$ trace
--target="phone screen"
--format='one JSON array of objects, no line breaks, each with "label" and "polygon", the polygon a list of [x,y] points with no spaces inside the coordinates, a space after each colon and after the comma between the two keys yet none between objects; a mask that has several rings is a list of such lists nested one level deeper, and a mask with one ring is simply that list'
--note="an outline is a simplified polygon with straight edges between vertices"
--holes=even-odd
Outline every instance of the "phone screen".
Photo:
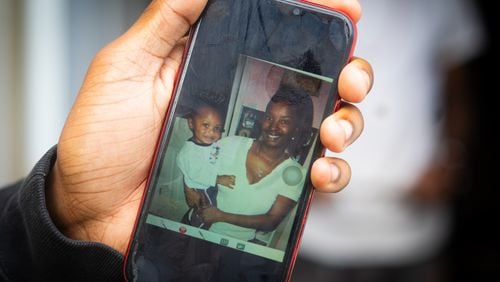
[{"label": "phone screen", "polygon": [[337,79],[350,54],[355,34],[349,20],[342,14],[290,1],[265,0],[223,1],[210,1],[191,38],[191,42],[167,120],[148,184],[147,192],[127,257],[126,275],[132,281],[282,281],[287,277],[300,236],[303,220],[311,193],[309,170],[312,163],[322,153],[318,133],[321,121],[332,112],[337,95]]}]

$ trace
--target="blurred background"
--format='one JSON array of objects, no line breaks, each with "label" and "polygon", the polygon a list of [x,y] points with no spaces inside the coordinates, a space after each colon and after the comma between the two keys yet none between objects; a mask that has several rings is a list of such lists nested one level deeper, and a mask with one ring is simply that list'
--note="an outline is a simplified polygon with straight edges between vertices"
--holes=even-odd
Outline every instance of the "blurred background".
[{"label": "blurred background", "polygon": [[15,180],[27,174],[43,153],[57,142],[59,134],[86,72],[87,67],[97,51],[128,28],[149,2],[142,0],[109,0],[105,1],[93,0],[88,1],[80,0],[0,0],[0,186]]},{"label": "blurred background", "polygon": [[[58,136],[77,93],[91,59],[100,48],[126,30],[147,4],[148,0],[0,0],[0,187],[20,179],[27,174],[36,162],[49,148],[57,143]],[[498,92],[493,85],[495,72],[484,68],[495,69],[493,30],[493,1],[480,0],[468,1],[478,7],[487,37],[483,51],[464,66],[464,73],[470,83],[465,92],[471,109],[465,113],[473,122],[463,178],[452,199],[452,205],[455,216],[452,234],[446,246],[447,269],[451,281],[478,281],[491,277],[500,277],[500,256],[498,222],[500,209],[499,194],[494,177],[498,172],[499,140],[493,133],[498,126],[492,124],[498,110],[491,97]]]}]

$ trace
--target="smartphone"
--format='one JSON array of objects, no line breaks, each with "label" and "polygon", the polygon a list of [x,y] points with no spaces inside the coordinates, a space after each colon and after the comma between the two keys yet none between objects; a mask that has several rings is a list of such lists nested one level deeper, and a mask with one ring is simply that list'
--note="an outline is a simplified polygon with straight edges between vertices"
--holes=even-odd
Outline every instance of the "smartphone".
[{"label": "smartphone", "polygon": [[149,177],[147,187],[127,253],[124,270],[127,281],[289,281],[291,274],[312,193],[309,173],[312,162],[324,152],[319,140],[318,132],[321,121],[333,111],[337,99],[337,85],[339,73],[352,54],[356,35],[355,25],[346,15],[305,1],[277,0],[214,0],[209,2],[197,24],[192,28],[182,64]]}]

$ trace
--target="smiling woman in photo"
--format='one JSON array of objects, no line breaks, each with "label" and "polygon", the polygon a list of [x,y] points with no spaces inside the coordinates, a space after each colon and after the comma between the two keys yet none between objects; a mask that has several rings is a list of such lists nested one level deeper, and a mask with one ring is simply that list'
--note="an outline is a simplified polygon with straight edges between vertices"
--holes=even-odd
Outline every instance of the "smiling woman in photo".
[{"label": "smiling woman in photo", "polygon": [[299,152],[302,147],[302,136],[312,128],[313,105],[310,95],[304,91],[288,87],[281,87],[271,99],[267,105],[264,118],[261,124],[261,135],[256,139],[238,136],[234,136],[221,139],[221,147],[225,148],[224,152],[219,159],[221,164],[219,173],[235,175],[236,181],[233,189],[221,185],[217,199],[218,206],[204,209],[201,214],[205,222],[213,222],[210,231],[244,240],[254,240],[257,230],[268,231],[274,230],[291,211],[295,206],[301,193],[305,177],[302,171],[302,167],[294,158]]}]

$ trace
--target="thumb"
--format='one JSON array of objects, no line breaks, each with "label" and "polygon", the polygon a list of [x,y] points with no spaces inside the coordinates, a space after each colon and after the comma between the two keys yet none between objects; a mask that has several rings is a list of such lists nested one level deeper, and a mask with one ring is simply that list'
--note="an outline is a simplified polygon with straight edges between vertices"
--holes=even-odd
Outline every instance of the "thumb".
[{"label": "thumb", "polygon": [[137,50],[161,59],[166,57],[176,45],[179,39],[185,36],[191,25],[195,23],[206,5],[207,0],[153,0],[141,16],[123,36],[119,41],[125,45],[128,50]]}]

